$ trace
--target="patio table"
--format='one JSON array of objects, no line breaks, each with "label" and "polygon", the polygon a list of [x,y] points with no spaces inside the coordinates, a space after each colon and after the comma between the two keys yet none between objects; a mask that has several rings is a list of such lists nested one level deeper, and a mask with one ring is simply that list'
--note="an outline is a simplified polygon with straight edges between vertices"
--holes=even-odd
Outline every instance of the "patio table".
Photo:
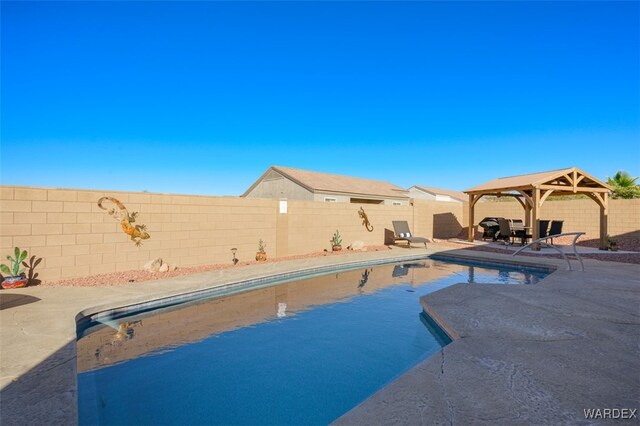
[{"label": "patio table", "polygon": [[525,245],[527,241],[529,236],[531,235],[531,231],[532,227],[530,226],[525,226],[515,225],[513,226],[512,227],[512,235],[515,237],[519,237],[521,240],[521,245]]}]

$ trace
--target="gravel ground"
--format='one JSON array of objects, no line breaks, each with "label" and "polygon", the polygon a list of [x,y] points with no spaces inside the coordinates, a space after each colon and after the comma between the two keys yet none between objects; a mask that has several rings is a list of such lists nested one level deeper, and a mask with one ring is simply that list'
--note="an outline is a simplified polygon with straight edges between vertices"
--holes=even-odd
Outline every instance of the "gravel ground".
[{"label": "gravel ground", "polygon": [[[176,270],[165,272],[150,272],[142,270],[135,270],[112,273],[54,281],[38,284],[39,286],[50,287],[70,286],[79,287],[111,286],[128,284],[134,282],[142,282],[198,273],[211,271],[228,269],[251,265],[264,262],[250,261],[242,261],[235,265],[230,263],[226,264],[216,264],[186,267],[180,267]],[[268,263],[322,256],[342,256],[354,252],[350,250],[344,250],[336,252],[317,252],[300,255],[269,259],[263,263]],[[383,245],[381,246],[367,246],[366,251],[374,251],[389,250],[389,247]]]}]

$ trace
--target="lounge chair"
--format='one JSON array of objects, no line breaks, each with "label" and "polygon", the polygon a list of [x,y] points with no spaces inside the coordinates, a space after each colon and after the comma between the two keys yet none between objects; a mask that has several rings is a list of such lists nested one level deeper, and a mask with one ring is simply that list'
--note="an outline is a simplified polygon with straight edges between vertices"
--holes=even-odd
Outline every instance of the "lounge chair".
[{"label": "lounge chair", "polygon": [[540,220],[539,223],[539,234],[538,238],[543,238],[547,236],[548,234],[548,230],[550,221],[548,220]]},{"label": "lounge chair", "polygon": [[413,236],[409,228],[407,221],[392,221],[393,226],[395,234],[394,239],[394,243],[398,241],[407,241],[409,248],[411,248],[411,243],[423,243],[426,249],[429,241],[427,238]]},{"label": "lounge chair", "polygon": [[[562,233],[563,224],[563,220],[552,220],[549,229],[548,236],[550,236],[551,237]],[[553,244],[553,238],[550,238],[551,242],[552,246]]]},{"label": "lounge chair", "polygon": [[392,277],[396,278],[400,277],[407,276],[409,271],[407,267],[404,265],[395,265],[393,270],[392,273]]}]

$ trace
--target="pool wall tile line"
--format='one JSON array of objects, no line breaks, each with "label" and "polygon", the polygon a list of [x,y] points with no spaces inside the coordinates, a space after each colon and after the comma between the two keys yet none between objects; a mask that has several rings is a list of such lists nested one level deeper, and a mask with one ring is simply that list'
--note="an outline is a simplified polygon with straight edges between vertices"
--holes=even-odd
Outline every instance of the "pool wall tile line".
[{"label": "pool wall tile line", "polygon": [[446,253],[430,255],[430,258],[434,260],[453,260],[465,263],[493,266],[504,266],[511,267],[518,266],[550,273],[555,271],[559,268],[554,265],[539,266],[538,262],[533,262],[529,259],[513,257],[513,260],[487,259],[480,260],[471,258],[467,255],[447,252]]},{"label": "pool wall tile line", "polygon": [[[101,308],[95,311],[93,307],[83,311],[76,316],[76,327],[78,337],[95,322],[106,322],[127,316],[141,313],[159,308],[179,305],[192,302],[196,300],[223,296],[238,292],[251,290],[287,282],[302,277],[307,278],[331,272],[338,272],[389,263],[389,259],[376,259],[374,260],[345,262],[336,267],[330,265],[306,268],[272,275],[227,283],[213,287],[151,300],[124,306],[111,308]],[[540,266],[525,260],[501,261],[496,259],[484,260],[474,260],[464,255],[458,255],[448,252],[444,254],[429,255],[423,254],[397,257],[393,258],[392,262],[404,262],[422,260],[429,258],[436,260],[452,260],[491,266],[519,266],[547,272],[551,272],[557,269],[553,266]],[[455,332],[453,332],[452,339],[456,339]],[[442,328],[449,333],[445,327]]]},{"label": "pool wall tile line", "polygon": [[336,265],[328,265],[303,269],[256,278],[228,283],[211,288],[155,299],[144,302],[92,312],[93,308],[84,310],[76,316],[76,325],[78,337],[95,322],[106,322],[119,318],[159,308],[179,305],[197,300],[223,296],[238,292],[251,290],[279,284],[298,279],[302,277],[308,278],[333,272],[340,272],[395,262],[407,262],[428,259],[428,254],[416,255],[360,261],[347,262]]}]

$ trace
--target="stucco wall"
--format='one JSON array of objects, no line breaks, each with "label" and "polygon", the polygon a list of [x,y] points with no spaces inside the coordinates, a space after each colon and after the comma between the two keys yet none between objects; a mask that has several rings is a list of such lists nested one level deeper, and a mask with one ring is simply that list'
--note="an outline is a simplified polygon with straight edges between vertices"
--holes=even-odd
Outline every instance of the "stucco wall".
[{"label": "stucco wall", "polygon": [[314,193],[313,196],[312,200],[314,201],[321,202],[328,202],[326,201],[325,201],[325,197],[331,198],[335,198],[337,203],[348,203],[350,202],[350,198],[349,196],[333,194],[319,193]]},{"label": "stucco wall", "polygon": [[409,205],[410,200],[408,199],[396,199],[398,200],[390,199],[386,199],[383,201],[384,205],[393,206],[395,202],[396,203],[399,203],[404,206]]},{"label": "stucco wall", "polygon": [[[237,257],[242,260],[253,260],[260,237],[266,242],[268,256],[279,257],[330,249],[329,241],[336,229],[340,229],[345,247],[357,239],[368,245],[382,245],[385,241],[385,229],[392,229],[392,220],[407,220],[415,235],[441,238],[457,235],[461,224],[461,207],[451,203],[416,200],[414,206],[362,205],[374,229],[373,233],[366,231],[358,214],[361,204],[288,201],[288,214],[279,214],[279,201],[234,197],[218,197],[103,191],[16,187],[2,186],[0,190],[0,253],[4,258],[16,245],[43,260],[36,270],[43,281],[138,269],[152,258],[160,257],[171,264],[182,266],[231,262],[230,248],[238,248]],[[151,237],[137,248],[114,218],[98,207],[97,202],[103,196],[115,197],[123,203],[130,212],[139,212],[136,224],[145,224]]]},{"label": "stucco wall", "polygon": [[414,187],[410,187],[408,191],[409,195],[411,198],[427,200],[433,200],[437,201],[457,203],[461,204],[463,202],[448,195],[442,194],[435,195],[431,193],[423,191]]},{"label": "stucco wall", "polygon": [[429,200],[435,200],[435,195],[419,190],[413,187],[409,189],[409,196],[416,199]]},{"label": "stucco wall", "polygon": [[[368,199],[375,200],[378,198],[369,198],[365,195],[358,197],[353,197],[348,195],[329,193],[315,193],[312,200],[320,202],[328,202],[324,200],[327,197],[335,199],[337,203],[352,203],[352,198]],[[380,202],[380,204],[392,206],[394,202],[399,203],[402,205],[409,205],[409,199],[378,199]],[[365,205],[371,205],[368,203],[362,203]],[[377,203],[370,203],[375,204]]]},{"label": "stucco wall", "polygon": [[301,200],[313,200],[314,194],[303,187],[288,179],[283,177],[274,171],[269,174],[268,178],[262,181],[250,192],[246,196],[247,198],[276,199],[283,198]]},{"label": "stucco wall", "polygon": [[[551,200],[543,202],[541,213],[541,219],[558,220],[564,220],[563,232],[586,232],[586,238],[599,238],[599,206],[592,200]],[[630,235],[640,237],[640,199],[624,200],[609,200],[608,233],[613,236]],[[506,202],[487,202],[477,203],[475,208],[474,225],[478,224],[485,216],[496,216],[517,219],[524,219],[524,210],[517,201]],[[463,226],[467,227],[467,204],[465,202]]]}]

